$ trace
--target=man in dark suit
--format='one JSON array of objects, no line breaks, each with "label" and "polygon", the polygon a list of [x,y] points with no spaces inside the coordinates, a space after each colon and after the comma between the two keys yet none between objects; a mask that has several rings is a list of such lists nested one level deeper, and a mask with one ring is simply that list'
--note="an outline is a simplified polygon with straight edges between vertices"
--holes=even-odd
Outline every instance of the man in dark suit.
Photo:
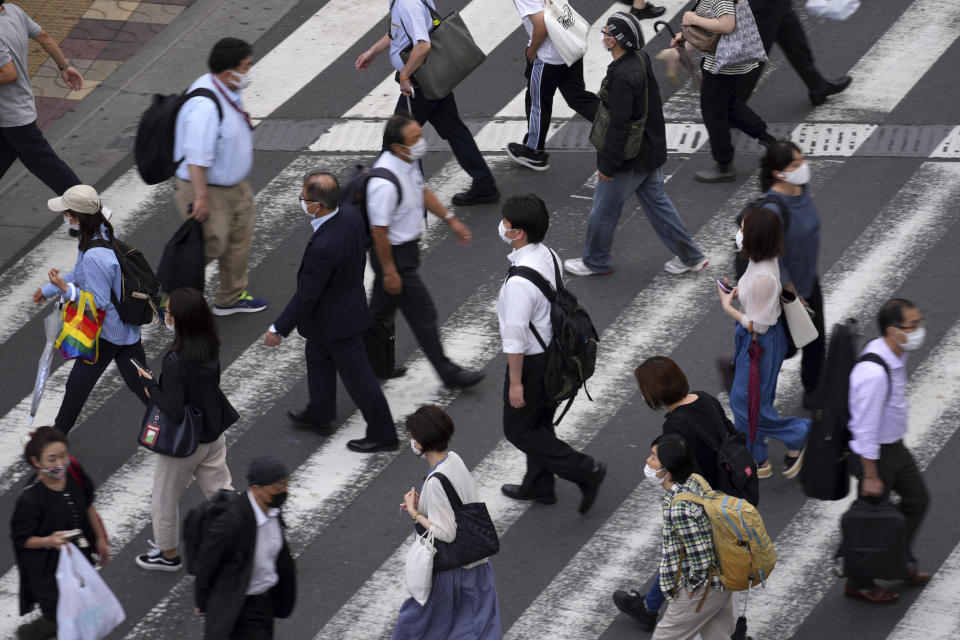
[{"label": "man in dark suit", "polygon": [[302,412],[287,412],[295,426],[314,429],[322,435],[329,435],[336,415],[336,376],[339,371],[345,387],[367,422],[366,437],[348,442],[348,449],[363,453],[396,449],[398,440],[394,423],[389,407],[367,357],[362,337],[363,332],[372,326],[364,285],[367,232],[362,217],[355,211],[339,211],[339,186],[335,177],[326,172],[308,175],[301,189],[300,201],[304,212],[312,218],[313,234],[305,250],[299,271],[296,293],[263,338],[267,346],[277,346],[295,327],[306,340],[305,351],[310,402]]},{"label": "man in dark suit", "polygon": [[197,559],[195,598],[198,613],[206,616],[204,640],[269,640],[273,638],[274,618],[286,618],[292,613],[296,594],[295,565],[283,534],[284,524],[280,515],[280,508],[286,499],[289,474],[281,461],[270,454],[261,454],[253,459],[247,474],[249,485],[247,492],[228,503],[224,511],[217,516],[206,530]]}]

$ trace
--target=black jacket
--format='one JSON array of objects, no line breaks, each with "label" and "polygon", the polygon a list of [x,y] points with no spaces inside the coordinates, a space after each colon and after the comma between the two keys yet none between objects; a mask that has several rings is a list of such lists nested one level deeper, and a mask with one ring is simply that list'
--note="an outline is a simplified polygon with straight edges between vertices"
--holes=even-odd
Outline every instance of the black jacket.
[{"label": "black jacket", "polygon": [[[598,171],[607,176],[629,171],[643,173],[659,168],[667,160],[665,126],[660,92],[649,56],[641,51],[634,54],[628,53],[610,64],[604,82],[609,94],[604,104],[609,109],[610,121],[602,151],[598,153]],[[647,115],[640,153],[636,158],[624,160],[623,150],[630,122],[642,118],[645,109]],[[646,104],[643,96],[645,85],[648,93]],[[646,74],[642,64],[646,63]],[[642,63],[639,56],[643,56]]]},{"label": "black jacket", "polygon": [[221,370],[218,357],[202,363],[193,362],[171,351],[163,359],[161,375],[158,382],[155,377],[147,386],[151,400],[155,402],[162,413],[178,422],[183,420],[186,404],[200,411],[203,417],[200,441],[205,443],[214,441],[230,426],[238,420],[239,415],[219,388]]},{"label": "black jacket", "polygon": [[699,434],[707,434],[717,442],[721,442],[728,432],[727,425],[728,419],[720,403],[714,396],[702,391],[691,391],[699,398],[692,403],[680,406],[666,415],[663,430],[664,434],[677,433],[686,439],[691,446],[697,465],[695,471],[704,477],[711,487],[719,487],[718,468],[718,452]]},{"label": "black jacket", "polygon": [[356,211],[341,209],[336,215],[324,222],[312,236],[305,250],[298,273],[296,293],[274,324],[279,334],[286,337],[295,326],[303,337],[326,343],[334,342],[357,335],[372,326],[364,285],[364,274],[366,259],[367,230],[360,214]]},{"label": "black jacket", "polygon": [[[206,615],[204,640],[228,640],[244,602],[252,571],[257,531],[256,519],[249,497],[245,493],[230,503],[226,509],[209,527],[200,547],[195,585],[195,600],[197,608]],[[296,595],[295,565],[284,535],[284,542],[277,559],[278,583],[269,592],[272,599],[274,618],[286,618],[292,613]]]}]

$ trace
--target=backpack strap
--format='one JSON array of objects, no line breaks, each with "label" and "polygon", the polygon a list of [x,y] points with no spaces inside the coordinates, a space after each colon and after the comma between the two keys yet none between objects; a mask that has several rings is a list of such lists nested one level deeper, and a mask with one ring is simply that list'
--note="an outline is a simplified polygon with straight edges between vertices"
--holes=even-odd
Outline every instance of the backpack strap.
[{"label": "backpack strap", "polygon": [[207,97],[213,101],[217,108],[219,119],[222,123],[223,117],[223,112],[221,103],[214,92],[210,89],[201,87],[194,90],[185,96],[184,103],[188,100],[194,97]]},{"label": "backpack strap", "polygon": [[81,488],[85,490],[85,483],[81,472],[82,468],[76,458],[72,456],[69,456],[70,466],[69,464],[68,470],[70,474]]},{"label": "backpack strap", "polygon": [[782,197],[773,193],[767,193],[762,201],[761,206],[769,203],[776,204],[780,210],[780,215],[783,225],[782,233],[785,235],[789,227],[790,219],[789,209]]},{"label": "backpack strap", "polygon": [[[109,240],[102,238],[95,238],[90,241],[89,248],[108,248],[112,250],[119,263],[120,262],[121,252],[115,243],[116,238],[113,237]],[[115,308],[119,311],[120,301],[111,287],[111,301]],[[121,293],[122,295],[123,277],[121,272]]]},{"label": "backpack strap", "polygon": [[457,512],[463,508],[463,503],[449,479],[442,472],[435,472],[429,477],[435,477],[441,482],[447,497],[454,511]]},{"label": "backpack strap", "polygon": [[[529,281],[535,285],[552,305],[557,300],[557,294],[546,279],[536,270],[530,267],[524,266],[512,266],[508,271],[507,279],[513,276],[519,276]],[[547,345],[531,321],[528,325],[538,342],[545,351],[547,350]],[[554,257],[555,266],[556,268],[556,261]]]},{"label": "backpack strap", "polygon": [[887,378],[887,401],[892,393],[892,382],[889,367],[882,357],[875,353],[869,352],[863,354],[856,360],[855,365],[864,362],[869,362],[880,365],[883,369]]},{"label": "backpack strap", "polygon": [[370,179],[373,178],[380,178],[388,181],[395,186],[398,192],[398,205],[401,200],[402,202],[403,194],[402,186],[400,183],[396,175],[388,169],[383,167],[372,167],[367,173],[365,177],[364,190],[364,198],[366,198],[366,189]]}]

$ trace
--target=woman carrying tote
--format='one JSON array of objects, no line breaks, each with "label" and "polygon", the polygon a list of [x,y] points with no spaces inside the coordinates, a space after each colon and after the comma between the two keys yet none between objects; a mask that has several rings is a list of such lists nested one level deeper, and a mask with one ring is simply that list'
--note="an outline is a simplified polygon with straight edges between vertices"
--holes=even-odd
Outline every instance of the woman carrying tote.
[{"label": "woman carrying tote", "polygon": [[[786,213],[770,197],[764,206],[778,213],[785,229],[783,235],[784,253],[779,262],[783,288],[796,294],[813,312],[813,321],[819,337],[802,348],[801,379],[804,388],[803,407],[812,410],[814,396],[818,383],[825,351],[825,333],[822,295],[818,273],[818,262],[820,250],[820,217],[807,188],[810,177],[809,167],[799,147],[789,140],[780,140],[769,147],[761,162],[760,177],[761,189],[770,196],[775,196],[786,206]],[[786,358],[792,357],[797,351],[792,344],[788,346]]]},{"label": "woman carrying tote", "polygon": [[[754,339],[764,351],[759,360],[758,384],[760,393],[759,418],[756,441],[750,448],[758,465],[758,478],[772,477],[772,466],[769,462],[765,436],[784,442],[787,448],[783,467],[784,477],[795,477],[802,465],[803,452],[810,424],[809,420],[796,417],[781,417],[773,405],[778,377],[788,344],[780,303],[781,287],[778,259],[783,253],[781,223],[776,213],[767,209],[749,209],[745,213],[736,241],[742,257],[750,261],[737,286],[728,292],[717,284],[723,310],[737,321],[735,333],[734,379],[730,395],[730,405],[735,417],[734,423],[737,430],[749,434],[748,405],[750,359],[749,348]],[[734,299],[739,299],[740,309],[733,307]]]},{"label": "woman carrying tote", "polygon": [[219,339],[215,320],[202,294],[194,289],[184,288],[173,291],[166,307],[166,323],[173,326],[175,334],[172,347],[163,360],[161,377],[158,382],[147,370],[139,370],[150,398],[163,414],[176,423],[183,420],[187,406],[197,409],[202,415],[199,445],[194,453],[184,458],[158,455],[153,484],[151,512],[154,539],[151,543],[152,549],[136,558],[137,565],[146,570],[171,572],[181,570],[182,563],[179,553],[179,499],[194,477],[208,500],[222,489],[232,489],[232,478],[227,466],[224,431],[240,417],[220,389]]},{"label": "woman carrying tote", "polygon": [[109,544],[100,518],[94,506],[94,484],[83,469],[70,460],[66,435],[54,427],[45,426],[37,429],[25,447],[24,458],[37,474],[30,480],[17,501],[11,522],[11,531],[20,577],[20,615],[26,615],[39,603],[43,617],[18,627],[17,638],[54,639],[57,635],[57,605],[59,593],[56,578],[60,547],[67,542],[73,542],[92,564],[92,553],[97,554],[101,563],[106,564],[110,557]]},{"label": "woman carrying tote", "polygon": [[[393,640],[468,638],[480,640],[499,640],[502,636],[499,608],[493,571],[488,559],[484,558],[467,566],[434,572],[430,594],[424,607],[410,597],[403,604],[392,636]],[[413,487],[405,494],[402,507],[415,523],[428,530],[433,529],[436,540],[451,543],[458,534],[454,511],[439,479],[430,479],[438,471],[448,478],[463,504],[476,503],[478,499],[476,488],[468,470],[459,455],[446,449],[455,429],[451,418],[438,406],[426,405],[407,417],[406,428],[411,438],[410,444],[414,454],[425,459],[430,468],[419,495]]]}]

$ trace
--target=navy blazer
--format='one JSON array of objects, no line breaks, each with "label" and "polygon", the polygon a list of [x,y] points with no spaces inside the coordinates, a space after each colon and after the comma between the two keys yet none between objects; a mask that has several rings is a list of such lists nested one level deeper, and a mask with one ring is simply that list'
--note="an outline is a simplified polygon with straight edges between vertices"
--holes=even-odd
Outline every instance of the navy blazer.
[{"label": "navy blazer", "polygon": [[323,223],[311,238],[305,250],[298,273],[296,293],[274,324],[279,334],[286,337],[295,326],[303,337],[325,343],[339,341],[359,334],[372,326],[364,285],[364,274],[366,262],[367,232],[363,219],[358,211],[341,209],[337,214]]}]

